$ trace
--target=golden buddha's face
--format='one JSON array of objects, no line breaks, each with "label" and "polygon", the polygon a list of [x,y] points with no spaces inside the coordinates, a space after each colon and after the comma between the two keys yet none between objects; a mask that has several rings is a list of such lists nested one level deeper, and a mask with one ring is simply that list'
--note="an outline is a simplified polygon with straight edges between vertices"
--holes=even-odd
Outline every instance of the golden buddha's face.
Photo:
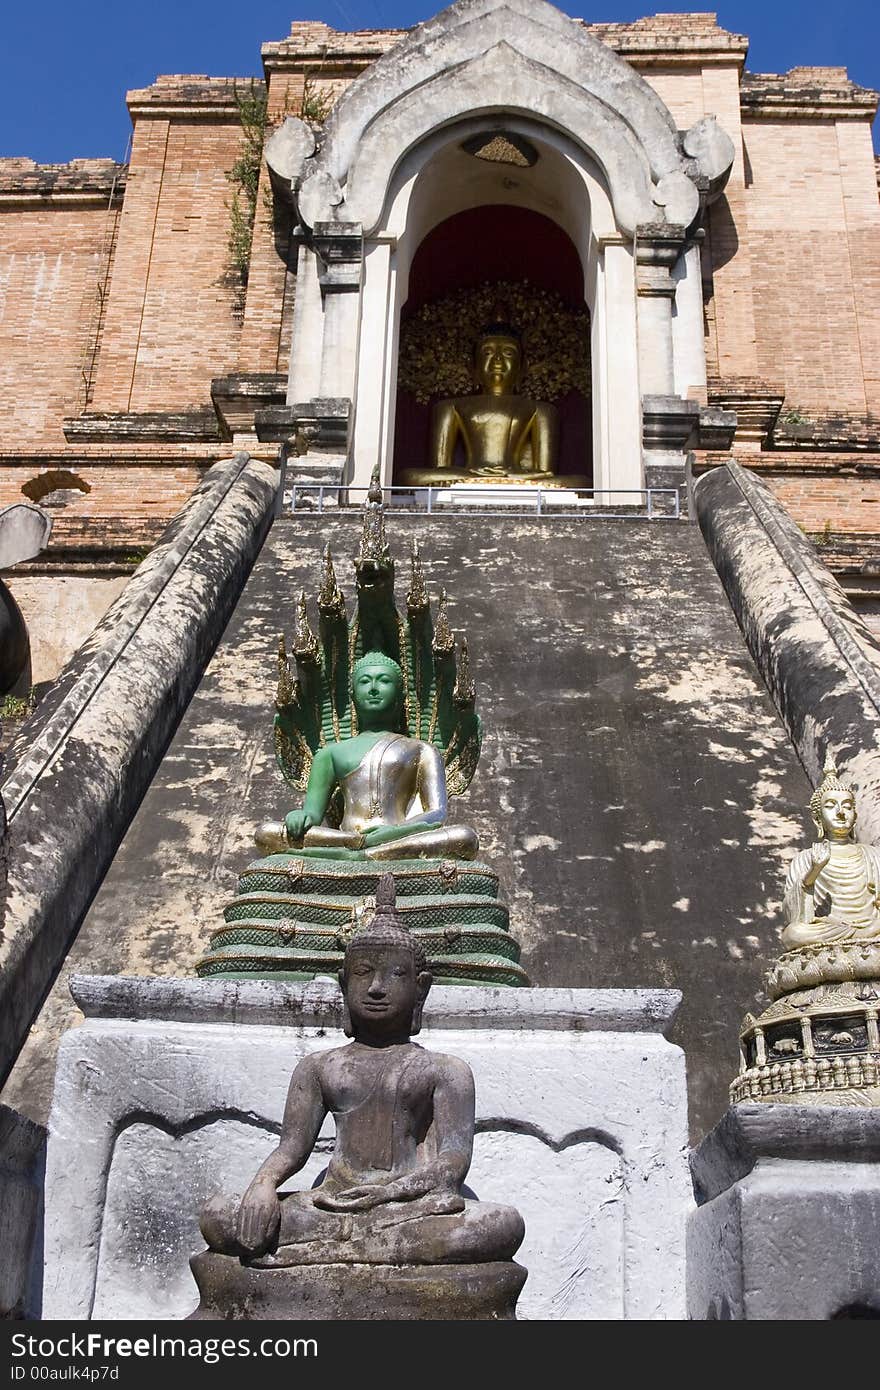
[{"label": "golden buddha's face", "polygon": [[831,840],[841,841],[846,840],[851,836],[856,820],[856,811],[853,793],[845,789],[828,789],[823,793],[819,808],[819,818],[826,837]]},{"label": "golden buddha's face", "polygon": [[490,334],[481,339],[476,352],[476,370],[479,381],[485,391],[494,395],[512,394],[517,390],[522,366],[522,354],[520,346],[515,338],[500,334]]}]

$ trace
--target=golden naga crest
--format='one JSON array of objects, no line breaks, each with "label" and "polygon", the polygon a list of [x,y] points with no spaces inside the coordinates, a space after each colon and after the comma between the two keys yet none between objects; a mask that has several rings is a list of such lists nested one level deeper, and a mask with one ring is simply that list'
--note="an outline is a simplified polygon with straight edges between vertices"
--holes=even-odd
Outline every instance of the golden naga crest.
[{"label": "golden naga crest", "polygon": [[301,791],[307,787],[313,755],[320,747],[354,736],[359,731],[351,693],[351,672],[356,661],[368,652],[380,651],[400,665],[404,686],[404,712],[400,731],[436,747],[444,757],[448,793],[459,796],[466,790],[476,770],[481,748],[481,722],[475,710],[475,687],[470,672],[466,637],[456,640],[448,620],[446,592],[442,588],[434,615],[417,542],[412,545],[410,582],[406,596],[406,618],[397,609],[394,593],[394,563],[386,540],[384,504],[376,470],[367,496],[360,547],[354,561],[356,581],[355,613],[351,621],[335,572],[329,546],[325,547],[318,600],[318,633],[312,629],[305,592],[299,598],[291,661],[283,635],[279,642],[274,742],[277,761],[286,780]]}]

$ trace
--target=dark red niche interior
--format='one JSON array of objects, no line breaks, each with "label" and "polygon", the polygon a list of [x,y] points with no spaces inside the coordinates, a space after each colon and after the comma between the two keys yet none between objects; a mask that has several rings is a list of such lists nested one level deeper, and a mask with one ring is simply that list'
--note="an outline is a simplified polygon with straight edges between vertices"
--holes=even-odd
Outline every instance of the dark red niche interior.
[{"label": "dark red niche interior", "polygon": [[[486,205],[454,215],[429,232],[419,247],[411,265],[408,298],[401,313],[402,322],[426,303],[461,289],[471,289],[485,282],[526,279],[537,287],[557,292],[571,307],[583,307],[583,270],[576,248],[566,233],[552,220],[532,210],[506,205]],[[591,474],[591,403],[575,392],[556,402],[560,417],[560,474]],[[402,468],[427,467],[432,403],[421,405],[406,393],[397,392],[394,462],[395,476]]]}]

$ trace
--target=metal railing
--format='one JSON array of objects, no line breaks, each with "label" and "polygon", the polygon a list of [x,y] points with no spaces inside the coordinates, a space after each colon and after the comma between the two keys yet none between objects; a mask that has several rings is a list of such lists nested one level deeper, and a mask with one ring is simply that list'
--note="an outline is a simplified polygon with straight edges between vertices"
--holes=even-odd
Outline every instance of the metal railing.
[{"label": "metal railing", "polygon": [[[679,520],[681,516],[681,497],[678,488],[612,489],[578,488],[546,488],[518,485],[483,486],[467,484],[457,487],[390,486],[381,488],[383,500],[398,515],[450,515],[476,514],[489,517],[528,516],[568,519]],[[327,510],[362,509],[368,493],[368,485],[338,485],[303,480],[283,483],[282,512],[322,513]]]}]

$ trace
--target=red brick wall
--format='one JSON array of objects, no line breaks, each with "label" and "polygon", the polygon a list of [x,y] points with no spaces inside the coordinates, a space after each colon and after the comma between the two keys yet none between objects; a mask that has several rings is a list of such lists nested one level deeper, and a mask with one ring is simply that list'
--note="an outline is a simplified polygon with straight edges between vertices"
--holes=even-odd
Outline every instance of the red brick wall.
[{"label": "red brick wall", "polygon": [[33,446],[64,444],[61,421],[78,397],[84,343],[94,303],[102,241],[107,222],[115,215],[100,206],[52,205],[37,207],[5,206],[0,197],[0,435],[8,442],[12,437]]},{"label": "red brick wall", "polygon": [[[873,188],[869,218],[859,197],[860,169],[851,157],[842,169],[838,131],[850,153],[857,135],[869,139],[871,133],[832,122],[780,120],[747,125],[743,130],[751,177],[746,203],[749,247],[755,299],[759,374],[785,386],[786,406],[864,412],[868,405],[859,319],[868,343],[880,325],[880,213]],[[854,248],[857,252],[858,283],[854,283]],[[870,148],[863,163],[870,176]],[[876,378],[876,361],[870,368]]]},{"label": "red brick wall", "polygon": [[92,410],[112,412],[175,411],[210,404],[210,379],[230,371],[236,366],[240,329],[234,280],[230,278],[228,251],[231,187],[226,176],[240,150],[241,130],[234,118],[187,120],[149,117],[137,121]]}]

